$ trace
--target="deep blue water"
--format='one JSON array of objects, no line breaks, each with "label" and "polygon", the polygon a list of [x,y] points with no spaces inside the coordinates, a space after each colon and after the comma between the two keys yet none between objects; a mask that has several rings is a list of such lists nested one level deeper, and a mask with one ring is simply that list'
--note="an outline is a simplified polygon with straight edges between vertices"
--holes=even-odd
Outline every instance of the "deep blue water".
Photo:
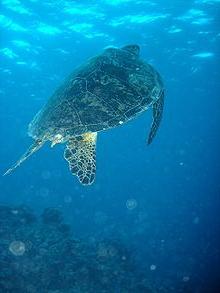
[{"label": "deep blue water", "polygon": [[[117,0],[83,1],[72,1],[2,0],[0,20],[1,30],[0,59],[1,100],[0,113],[1,137],[0,153],[1,161],[0,172],[3,173],[24,152],[31,142],[27,134],[27,125],[55,89],[70,72],[88,58],[100,53],[107,46],[121,46],[132,43],[140,44],[142,58],[154,66],[162,75],[166,90],[164,115],[159,131],[152,145],[147,146],[146,141],[151,122],[151,111],[149,110],[138,118],[120,127],[99,133],[97,145],[97,173],[95,183],[88,187],[82,186],[71,174],[63,157],[64,146],[58,145],[52,149],[47,145],[34,155],[11,175],[0,178],[0,203],[10,206],[24,204],[32,208],[36,214],[41,213],[44,208],[57,207],[63,212],[66,222],[72,226],[74,236],[85,239],[98,238],[118,239],[132,251],[136,262],[155,292],[220,292],[219,275],[220,252],[219,241],[220,222],[219,143],[219,122],[220,106],[219,97],[220,83],[219,79],[220,39],[220,0],[173,1]],[[119,288],[117,292],[123,292],[123,288]]]}]

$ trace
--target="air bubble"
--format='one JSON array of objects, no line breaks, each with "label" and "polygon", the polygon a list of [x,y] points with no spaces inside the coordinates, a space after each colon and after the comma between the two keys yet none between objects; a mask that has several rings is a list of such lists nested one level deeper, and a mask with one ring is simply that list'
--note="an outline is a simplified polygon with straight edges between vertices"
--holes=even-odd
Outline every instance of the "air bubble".
[{"label": "air bubble", "polygon": [[137,206],[137,201],[134,199],[129,199],[126,201],[126,205],[127,209],[132,210],[136,208]]},{"label": "air bubble", "polygon": [[72,197],[68,195],[64,197],[64,202],[67,203],[67,204],[72,202]]},{"label": "air bubble", "polygon": [[10,243],[9,247],[9,251],[13,254],[17,256],[22,256],[25,252],[25,244],[21,241],[14,241]]},{"label": "air bubble", "polygon": [[195,217],[193,220],[193,224],[199,224],[200,219],[198,218],[200,217]]},{"label": "air bubble", "polygon": [[184,276],[183,278],[183,282],[188,282],[190,279],[190,277],[188,276]]},{"label": "air bubble", "polygon": [[150,270],[152,271],[156,270],[157,266],[153,264],[150,266]]},{"label": "air bubble", "polygon": [[47,180],[51,178],[51,172],[47,170],[44,170],[41,175],[44,180]]}]

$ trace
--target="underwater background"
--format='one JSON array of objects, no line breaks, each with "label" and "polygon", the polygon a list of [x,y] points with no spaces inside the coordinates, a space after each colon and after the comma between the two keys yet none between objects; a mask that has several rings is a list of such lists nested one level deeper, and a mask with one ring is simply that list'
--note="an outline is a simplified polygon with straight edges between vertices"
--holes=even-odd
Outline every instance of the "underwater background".
[{"label": "underwater background", "polygon": [[29,122],[67,75],[77,66],[109,46],[123,46],[129,44],[139,44],[141,57],[155,67],[163,77],[166,91],[163,119],[155,140],[149,147],[146,142],[152,119],[151,110],[123,126],[99,133],[97,144],[97,171],[95,184],[87,187],[80,185],[76,178],[72,176],[63,157],[64,145],[57,145],[52,149],[48,144],[27,161],[11,175],[0,178],[0,292],[98,292],[153,292],[178,292],[209,293],[220,292],[220,217],[219,144],[220,84],[219,80],[220,38],[220,0],[163,1],[127,0],[71,1],[2,0],[0,16],[1,35],[0,50],[0,115],[1,135],[0,154],[1,160],[0,171],[2,175],[10,165],[15,162],[32,142],[26,133]]}]

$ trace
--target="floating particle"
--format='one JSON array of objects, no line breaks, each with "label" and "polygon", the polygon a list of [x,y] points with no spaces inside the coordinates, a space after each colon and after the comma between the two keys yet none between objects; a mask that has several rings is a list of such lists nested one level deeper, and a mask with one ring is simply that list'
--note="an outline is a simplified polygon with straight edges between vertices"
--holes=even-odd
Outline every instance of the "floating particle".
[{"label": "floating particle", "polygon": [[194,73],[198,72],[199,68],[195,67],[191,67],[191,72]]},{"label": "floating particle", "polygon": [[194,225],[195,224],[199,224],[199,219],[200,221],[199,217],[195,217],[193,220]]},{"label": "floating particle", "polygon": [[108,217],[105,213],[101,211],[97,211],[94,216],[94,222],[97,224],[101,224],[101,225],[105,224],[108,218]]},{"label": "floating particle", "polygon": [[72,197],[68,195],[64,197],[64,202],[67,203],[71,203],[72,201]]},{"label": "floating particle", "polygon": [[115,257],[116,256],[118,252],[116,248],[110,245],[108,248],[108,255],[111,257]]},{"label": "floating particle", "polygon": [[100,245],[98,249],[97,254],[99,257],[106,257],[108,255],[108,251],[106,247],[102,245]]},{"label": "floating particle", "polygon": [[157,266],[153,264],[150,266],[150,270],[152,271],[156,270]]},{"label": "floating particle", "polygon": [[132,210],[136,208],[137,206],[137,201],[134,199],[129,199],[126,201],[126,205],[127,209]]},{"label": "floating particle", "polygon": [[42,187],[37,191],[37,195],[41,197],[48,197],[50,192],[48,188],[44,187]]},{"label": "floating particle", "polygon": [[44,180],[47,180],[51,178],[51,172],[47,170],[44,170],[41,175]]},{"label": "floating particle", "polygon": [[25,244],[21,241],[14,241],[10,243],[9,247],[9,251],[13,254],[17,256],[22,256],[25,252]]},{"label": "floating particle", "polygon": [[187,282],[191,279],[190,278],[189,276],[184,276],[182,280],[184,281],[182,282]]}]

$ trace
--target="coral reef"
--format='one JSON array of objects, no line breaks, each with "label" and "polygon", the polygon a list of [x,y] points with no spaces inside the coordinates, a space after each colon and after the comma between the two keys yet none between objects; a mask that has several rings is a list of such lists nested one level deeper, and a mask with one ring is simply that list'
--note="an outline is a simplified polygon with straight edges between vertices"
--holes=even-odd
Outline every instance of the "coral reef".
[{"label": "coral reef", "polygon": [[133,292],[131,293],[151,292],[144,283],[132,259],[131,254],[119,241],[113,240],[109,240],[97,241],[95,238],[91,241],[75,239],[72,235],[70,227],[64,223],[62,215],[57,208],[46,208],[40,218],[36,217],[30,209],[24,206],[18,207],[13,207],[0,206],[0,293],[33,293],[37,292],[44,293],[100,293],[105,293],[109,292],[118,293],[122,293]]}]

